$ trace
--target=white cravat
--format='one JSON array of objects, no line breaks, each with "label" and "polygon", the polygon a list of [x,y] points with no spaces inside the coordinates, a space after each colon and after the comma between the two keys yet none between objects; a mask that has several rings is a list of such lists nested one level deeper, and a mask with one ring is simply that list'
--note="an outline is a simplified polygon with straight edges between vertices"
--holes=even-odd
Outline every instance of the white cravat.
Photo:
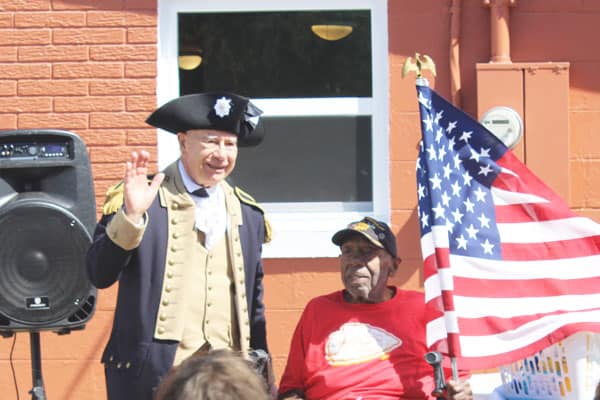
[{"label": "white cravat", "polygon": [[[220,240],[226,231],[227,221],[226,205],[224,192],[220,184],[206,189],[209,197],[201,197],[190,194],[196,205],[195,216],[195,228],[205,234],[205,241],[204,246],[209,250]],[[184,184],[189,193],[201,187],[189,177],[180,160],[178,166]]]}]

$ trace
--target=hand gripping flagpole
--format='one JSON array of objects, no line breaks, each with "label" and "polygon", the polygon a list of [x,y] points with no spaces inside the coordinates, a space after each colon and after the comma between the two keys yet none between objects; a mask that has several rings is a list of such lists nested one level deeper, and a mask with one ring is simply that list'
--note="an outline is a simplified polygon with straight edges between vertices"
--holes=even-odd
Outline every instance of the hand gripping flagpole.
[{"label": "hand gripping flagpole", "polygon": [[[422,70],[429,70],[433,76],[436,76],[436,71],[435,64],[431,58],[427,55],[416,52],[414,57],[407,57],[403,65],[402,72],[402,78],[405,78],[407,74],[414,71],[416,74],[416,85],[419,86],[429,87],[429,82],[422,74]],[[425,355],[426,360],[434,367],[434,371],[436,375],[436,379],[440,385],[444,385],[443,371],[441,368],[441,354],[436,352],[430,352]],[[458,371],[455,357],[451,357],[452,373],[454,381],[458,381]],[[439,359],[435,358],[436,362],[431,362],[432,355],[439,355]],[[433,392],[442,388],[444,386],[440,386]],[[437,375],[441,373],[441,377]]]}]

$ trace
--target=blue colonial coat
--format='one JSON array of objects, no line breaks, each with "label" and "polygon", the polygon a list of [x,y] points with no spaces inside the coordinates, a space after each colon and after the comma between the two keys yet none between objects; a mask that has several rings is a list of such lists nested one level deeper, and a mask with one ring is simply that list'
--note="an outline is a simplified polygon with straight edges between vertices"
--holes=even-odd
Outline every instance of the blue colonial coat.
[{"label": "blue colonial coat", "polygon": [[[137,247],[128,250],[118,245],[111,239],[109,222],[121,213],[122,195],[118,188],[109,193],[103,215],[96,228],[92,245],[88,250],[86,262],[89,276],[94,285],[99,288],[106,288],[118,281],[119,285],[114,321],[109,341],[102,356],[107,378],[107,392],[109,400],[150,400],[157,385],[171,368],[178,345],[178,340],[162,340],[156,338],[157,314],[160,306],[167,255],[168,226],[172,212],[161,200],[161,192],[147,212],[145,229]],[[242,286],[238,291],[246,291],[243,297],[248,303],[237,309],[247,311],[247,315],[237,319],[249,323],[249,347],[267,350],[263,297],[263,271],[261,259],[262,243],[268,240],[268,228],[262,210],[253,202],[252,198],[237,190],[241,208],[241,224],[237,226],[241,247],[244,275]],[[165,179],[159,192],[167,190],[174,196],[186,196],[175,162],[165,170]]]}]

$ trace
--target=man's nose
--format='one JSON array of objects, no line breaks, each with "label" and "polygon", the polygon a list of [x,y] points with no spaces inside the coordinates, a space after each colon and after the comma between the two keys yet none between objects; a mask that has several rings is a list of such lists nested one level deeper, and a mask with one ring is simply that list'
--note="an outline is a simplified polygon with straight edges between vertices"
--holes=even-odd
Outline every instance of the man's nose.
[{"label": "man's nose", "polygon": [[224,142],[218,142],[217,146],[214,151],[214,153],[221,157],[225,157],[227,153],[227,148]]}]

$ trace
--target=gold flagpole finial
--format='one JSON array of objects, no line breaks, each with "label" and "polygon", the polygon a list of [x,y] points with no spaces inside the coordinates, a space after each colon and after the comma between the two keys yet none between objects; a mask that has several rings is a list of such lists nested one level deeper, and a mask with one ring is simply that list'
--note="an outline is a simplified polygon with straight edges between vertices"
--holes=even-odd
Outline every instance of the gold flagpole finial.
[{"label": "gold flagpole finial", "polygon": [[424,54],[422,55],[417,52],[413,58],[408,56],[403,65],[402,72],[402,78],[404,78],[408,73],[413,71],[416,72],[416,77],[421,79],[423,70],[430,70],[433,76],[436,76],[436,72],[435,65],[433,61],[429,56]]}]

